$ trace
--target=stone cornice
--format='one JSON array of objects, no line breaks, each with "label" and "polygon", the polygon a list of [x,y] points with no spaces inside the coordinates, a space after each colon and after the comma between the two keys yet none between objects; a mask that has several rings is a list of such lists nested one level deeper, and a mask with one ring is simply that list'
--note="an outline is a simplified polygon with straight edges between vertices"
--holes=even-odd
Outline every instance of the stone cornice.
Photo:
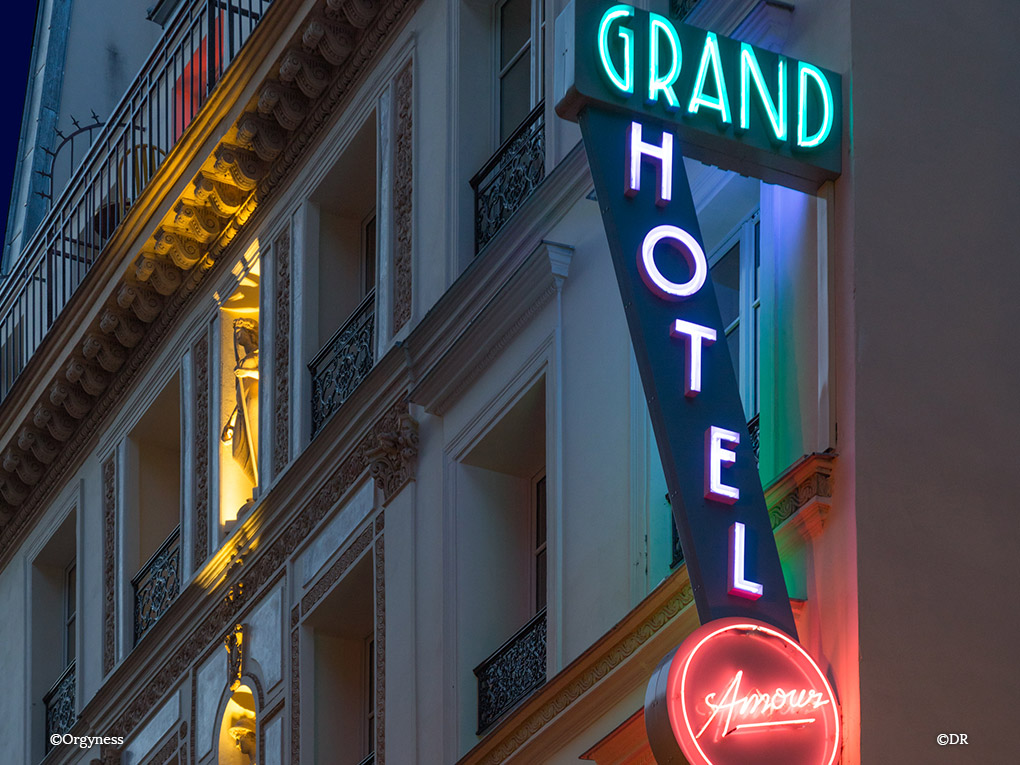
[{"label": "stone cornice", "polygon": [[255,213],[281,185],[373,60],[416,0],[276,0],[215,91],[132,208],[101,257],[62,312],[11,393],[0,406],[0,419],[7,425],[0,438],[0,567],[5,566],[62,479],[83,460],[87,446],[153,355],[200,284],[216,264],[231,260],[223,255]]}]

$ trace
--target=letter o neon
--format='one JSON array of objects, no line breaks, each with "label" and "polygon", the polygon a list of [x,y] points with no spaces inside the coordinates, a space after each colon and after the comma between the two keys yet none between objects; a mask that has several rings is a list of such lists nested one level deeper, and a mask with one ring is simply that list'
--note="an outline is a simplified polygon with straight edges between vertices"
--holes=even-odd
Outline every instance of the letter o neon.
[{"label": "letter o neon", "polygon": [[[706,281],[708,270],[707,261],[703,250],[691,234],[676,226],[670,225],[660,225],[652,229],[646,234],[638,254],[638,270],[647,287],[656,295],[667,300],[681,300],[691,297],[699,291]],[[665,238],[674,241],[684,256],[692,272],[690,279],[683,283],[674,282],[666,278],[657,267],[654,258],[654,247]]]}]

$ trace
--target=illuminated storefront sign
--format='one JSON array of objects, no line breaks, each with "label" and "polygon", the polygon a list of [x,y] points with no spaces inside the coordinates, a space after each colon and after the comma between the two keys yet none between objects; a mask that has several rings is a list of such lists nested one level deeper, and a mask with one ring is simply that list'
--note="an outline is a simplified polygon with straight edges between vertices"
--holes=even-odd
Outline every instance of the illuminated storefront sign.
[{"label": "illuminated storefront sign", "polygon": [[819,666],[793,639],[761,622],[732,618],[709,622],[698,629],[659,665],[649,683],[645,712],[650,744],[658,763],[679,762],[681,748],[690,765],[718,765],[753,762],[760,765],[833,765],[839,752],[839,713],[834,693]]},{"label": "illuminated storefront sign", "polygon": [[575,121],[581,109],[591,104],[670,124],[690,157],[813,193],[821,182],[837,177],[841,169],[841,78],[834,72],[624,4],[609,6],[581,4],[576,13],[571,6],[557,20],[557,114]]},{"label": "illuminated storefront sign", "polygon": [[796,641],[797,634],[731,361],[714,289],[682,154],[811,190],[839,173],[842,129],[839,118],[840,78],[828,71],[623,5],[591,5],[576,13],[570,6],[556,21],[558,114],[579,122],[699,616],[704,626],[660,666],[649,687],[645,714],[650,738],[659,763],[680,762],[680,745],[689,762],[716,765],[751,762],[832,765],[839,745],[837,701],[821,673]]}]

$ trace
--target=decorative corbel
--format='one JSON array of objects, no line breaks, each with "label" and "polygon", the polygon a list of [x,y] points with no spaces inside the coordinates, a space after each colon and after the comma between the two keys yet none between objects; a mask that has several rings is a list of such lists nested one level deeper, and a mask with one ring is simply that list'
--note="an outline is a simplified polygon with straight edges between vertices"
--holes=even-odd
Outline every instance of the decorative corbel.
[{"label": "decorative corbel", "polygon": [[386,503],[406,483],[414,478],[414,467],[418,449],[418,423],[409,413],[400,414],[397,430],[379,434],[378,438],[379,446],[371,451],[366,456],[369,462],[371,474],[382,491]]}]

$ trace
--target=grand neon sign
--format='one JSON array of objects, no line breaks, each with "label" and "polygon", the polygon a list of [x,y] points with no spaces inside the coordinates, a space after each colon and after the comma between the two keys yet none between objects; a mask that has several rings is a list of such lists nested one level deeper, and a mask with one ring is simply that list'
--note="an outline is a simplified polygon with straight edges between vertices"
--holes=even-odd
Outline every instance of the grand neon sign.
[{"label": "grand neon sign", "polygon": [[841,169],[841,79],[837,74],[805,61],[800,61],[621,3],[607,7],[569,7],[557,20],[558,54],[563,63],[556,72],[557,114],[575,120],[583,107],[592,104],[673,124],[688,156],[813,193],[822,181],[837,178]]},{"label": "grand neon sign", "polygon": [[649,685],[645,713],[650,742],[659,763],[680,762],[680,747],[690,763],[710,765],[751,762],[793,765],[832,765],[839,748],[837,703],[822,673],[796,641],[796,629],[752,450],[733,368],[723,338],[724,331],[681,153],[810,191],[838,173],[840,156],[839,77],[831,72],[624,5],[585,6],[582,12],[569,7],[557,21],[557,112],[580,126],[698,612],[704,626],[663,661]]}]

